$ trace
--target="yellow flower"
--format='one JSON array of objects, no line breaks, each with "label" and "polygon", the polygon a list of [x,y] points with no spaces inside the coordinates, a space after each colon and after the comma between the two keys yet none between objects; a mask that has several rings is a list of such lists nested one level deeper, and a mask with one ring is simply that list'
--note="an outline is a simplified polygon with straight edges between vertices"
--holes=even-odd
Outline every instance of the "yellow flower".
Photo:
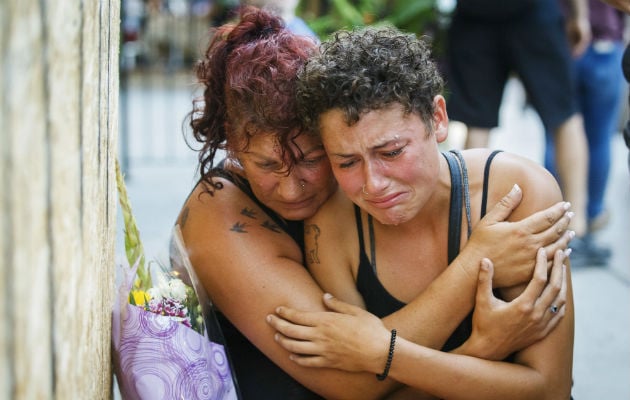
[{"label": "yellow flower", "polygon": [[133,300],[133,304],[134,304],[138,306],[145,306],[151,298],[145,291],[141,290],[131,290],[130,295],[130,304]]}]

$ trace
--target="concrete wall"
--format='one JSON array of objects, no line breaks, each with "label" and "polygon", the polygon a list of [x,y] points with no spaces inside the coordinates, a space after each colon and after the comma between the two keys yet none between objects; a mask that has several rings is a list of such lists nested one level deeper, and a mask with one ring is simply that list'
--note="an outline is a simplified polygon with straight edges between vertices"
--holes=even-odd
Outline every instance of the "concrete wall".
[{"label": "concrete wall", "polygon": [[110,333],[113,290],[116,201],[113,171],[118,125],[118,94],[119,0],[2,0],[0,7],[0,320],[0,399],[86,399],[109,398],[111,394]]}]

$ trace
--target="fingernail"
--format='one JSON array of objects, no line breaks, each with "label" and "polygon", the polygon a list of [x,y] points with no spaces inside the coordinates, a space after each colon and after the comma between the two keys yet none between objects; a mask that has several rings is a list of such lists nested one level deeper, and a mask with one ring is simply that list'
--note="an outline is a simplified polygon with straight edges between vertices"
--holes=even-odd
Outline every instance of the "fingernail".
[{"label": "fingernail", "polygon": [[567,202],[564,202],[563,206],[564,210],[568,210],[571,206],[571,203]]},{"label": "fingernail", "polygon": [[563,252],[565,253],[565,257],[569,257],[569,256],[572,252],[572,248],[568,248]]},{"label": "fingernail", "polygon": [[279,340],[279,334],[277,333],[275,334],[274,335],[274,340],[277,341]]},{"label": "fingernail", "polygon": [[267,315],[266,317],[266,321],[269,322],[271,322],[271,315]]},{"label": "fingernail", "polygon": [[514,184],[514,185],[511,191],[511,194],[514,194],[520,192],[520,190],[521,190],[519,185],[518,184]]},{"label": "fingernail", "polygon": [[570,239],[573,239],[574,238],[576,234],[575,231],[571,230],[570,232],[569,230],[569,235]]},{"label": "fingernail", "polygon": [[332,299],[333,297],[333,295],[329,293],[324,293],[324,296],[323,294],[324,299]]},{"label": "fingernail", "polygon": [[569,212],[567,212],[566,216],[567,215],[569,219],[572,219],[574,217],[575,213],[571,211]]}]

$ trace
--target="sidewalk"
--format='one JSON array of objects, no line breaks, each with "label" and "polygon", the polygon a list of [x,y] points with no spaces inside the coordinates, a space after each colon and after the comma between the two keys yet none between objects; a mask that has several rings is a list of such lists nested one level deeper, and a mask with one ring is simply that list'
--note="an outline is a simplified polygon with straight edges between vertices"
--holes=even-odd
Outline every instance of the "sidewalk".
[{"label": "sidewalk", "polygon": [[[574,365],[574,388],[573,395],[576,400],[616,399],[630,399],[630,247],[628,238],[630,223],[630,180],[627,168],[627,150],[620,135],[615,135],[613,147],[613,162],[607,196],[607,200],[612,216],[609,226],[600,234],[598,239],[612,248],[613,257],[609,266],[604,268],[586,267],[573,270],[573,283],[576,313]],[[127,183],[129,195],[148,257],[166,260],[170,230],[183,201],[195,182],[194,174],[196,166],[194,154],[189,161],[181,161],[174,165],[134,165],[131,178]],[[542,160],[543,142],[543,130],[537,115],[530,109],[523,109],[523,93],[519,83],[509,82],[501,113],[501,125],[492,135],[491,146],[523,155],[537,161]],[[124,249],[122,242],[122,222],[119,215],[117,250],[117,260],[122,260]],[[455,147],[460,139],[455,126],[450,139]]]}]

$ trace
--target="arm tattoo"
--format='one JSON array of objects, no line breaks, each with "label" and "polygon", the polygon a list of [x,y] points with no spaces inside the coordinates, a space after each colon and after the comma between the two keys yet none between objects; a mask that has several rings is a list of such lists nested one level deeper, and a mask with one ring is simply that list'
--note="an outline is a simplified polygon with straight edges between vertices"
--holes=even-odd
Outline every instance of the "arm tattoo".
[{"label": "arm tattoo", "polygon": [[260,225],[263,227],[272,231],[276,233],[282,233],[282,231],[280,227],[276,224],[271,221],[267,220]]},{"label": "arm tattoo", "polygon": [[307,264],[320,264],[318,253],[318,239],[320,235],[321,230],[317,225],[313,224],[305,225],[305,235],[307,236],[311,235],[313,239],[313,246],[308,250],[307,259]]},{"label": "arm tattoo", "polygon": [[243,215],[252,219],[256,219],[256,211],[253,209],[246,207],[241,210],[241,215]]},{"label": "arm tattoo", "polygon": [[234,232],[241,233],[248,233],[246,229],[247,225],[246,223],[236,222],[232,227],[230,230]]},{"label": "arm tattoo", "polygon": [[[246,229],[248,223],[236,222],[232,227],[230,230],[234,232],[241,233],[249,233]],[[241,210],[240,214],[252,219],[256,219],[256,212],[255,210],[251,208],[246,207]]]}]

